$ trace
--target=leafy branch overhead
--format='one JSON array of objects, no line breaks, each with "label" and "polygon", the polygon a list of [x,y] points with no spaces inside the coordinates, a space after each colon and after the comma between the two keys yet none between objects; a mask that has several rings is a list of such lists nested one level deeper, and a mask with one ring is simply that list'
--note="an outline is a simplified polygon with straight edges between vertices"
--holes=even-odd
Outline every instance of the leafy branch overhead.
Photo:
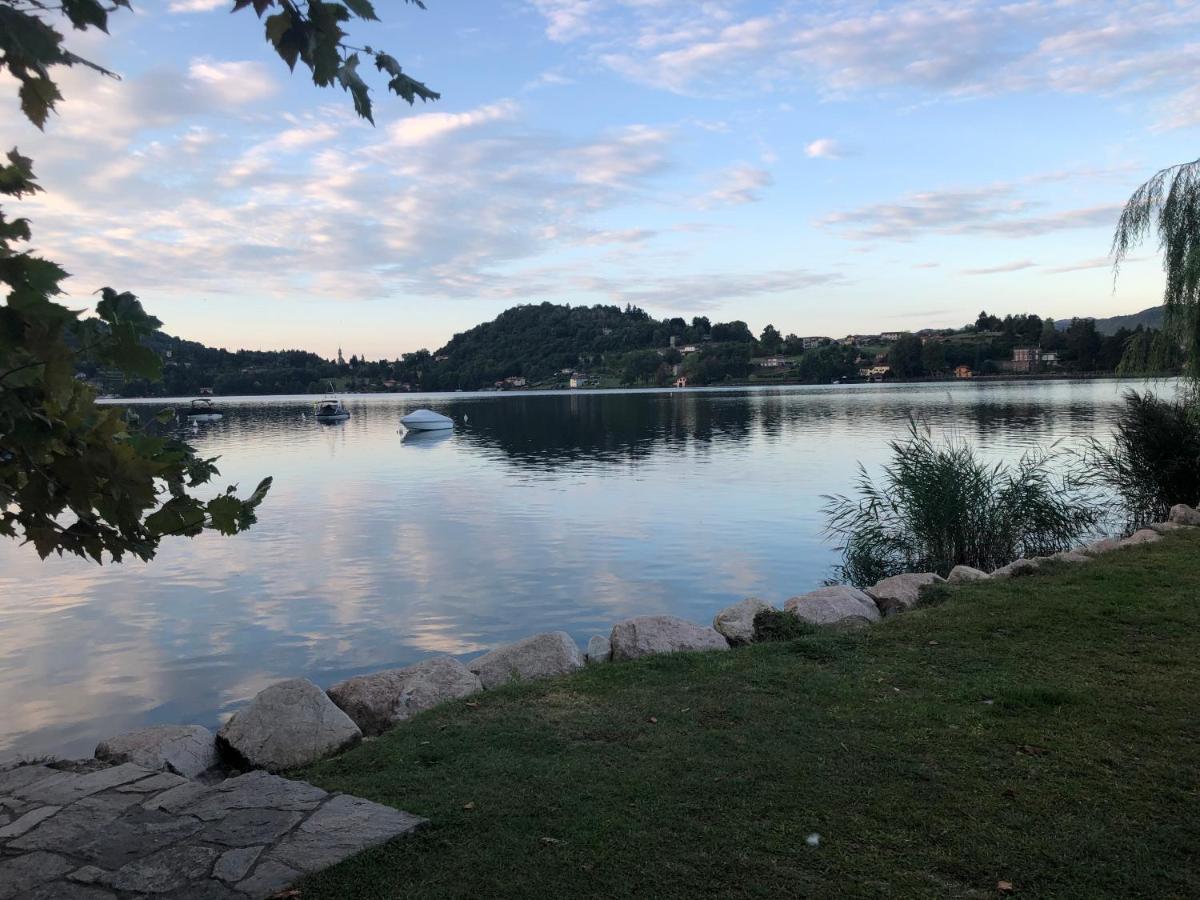
[{"label": "leafy branch overhead", "polygon": [[[265,36],[290,69],[294,70],[298,60],[310,70],[314,84],[323,88],[337,83],[352,96],[356,113],[373,123],[372,106],[368,86],[359,73],[360,53],[373,58],[377,70],[388,75],[387,88],[412,105],[418,99],[432,101],[441,98],[439,94],[406,74],[394,56],[367,46],[359,48],[345,44],[346,33],[341,26],[353,18],[378,21],[375,11],[369,0],[348,0],[344,3],[312,1],[302,4],[292,0],[234,0],[234,12],[251,6],[260,18],[264,18]],[[423,9],[422,0],[405,0]],[[270,15],[265,14],[275,6],[280,10]]]},{"label": "leafy branch overhead", "polygon": [[[170,428],[170,410],[145,420],[121,407],[96,404],[96,392],[78,373],[86,366],[126,380],[161,378],[162,362],[146,343],[162,325],[131,293],[103,287],[92,317],[56,302],[68,273],[63,267],[24,248],[33,237],[29,221],[0,209],[0,283],[8,290],[0,309],[0,535],[22,539],[42,555],[69,553],[101,561],[106,554],[119,561],[128,553],[145,560],[153,557],[163,537],[213,531],[232,535],[251,526],[272,482],[267,477],[245,498],[232,485],[207,501],[193,493],[218,474],[214,459],[202,458]],[[370,90],[358,72],[360,53],[373,58],[377,69],[389,75],[388,88],[408,101],[438,99],[437,94],[405,74],[394,58],[376,50],[346,46],[343,23],[378,18],[368,0],[296,3],[291,0],[237,0],[232,11],[251,5],[265,21],[267,37],[291,68],[303,61],[319,86],[340,85],[351,94],[357,113],[371,120]],[[84,65],[113,78],[117,75],[67,49],[59,26],[107,31],[109,14],[130,6],[127,0],[0,0],[0,69],[14,78],[22,113],[41,130],[63,96],[54,79],[55,67]],[[0,164],[0,195],[14,200],[39,192],[31,160],[13,149]]]}]

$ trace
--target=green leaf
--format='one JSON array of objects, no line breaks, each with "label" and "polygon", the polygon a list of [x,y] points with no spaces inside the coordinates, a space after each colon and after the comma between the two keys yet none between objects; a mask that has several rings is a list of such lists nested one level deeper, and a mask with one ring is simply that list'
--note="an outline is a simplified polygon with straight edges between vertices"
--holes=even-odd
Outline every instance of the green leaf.
[{"label": "green leaf", "polygon": [[22,111],[35,126],[42,129],[57,100],[63,98],[54,82],[48,78],[40,77],[23,79],[19,91],[19,97]]},{"label": "green leaf", "polygon": [[343,88],[351,93],[356,113],[374,124],[368,86],[357,73],[359,58],[357,54],[352,54],[338,70],[337,76]]},{"label": "green leaf", "polygon": [[85,30],[89,27],[95,27],[107,33],[107,12],[104,6],[96,0],[61,0],[62,9],[76,29]]},{"label": "green leaf", "polygon": [[364,20],[368,20],[379,21],[372,4],[368,0],[344,0],[346,6],[355,15]]}]

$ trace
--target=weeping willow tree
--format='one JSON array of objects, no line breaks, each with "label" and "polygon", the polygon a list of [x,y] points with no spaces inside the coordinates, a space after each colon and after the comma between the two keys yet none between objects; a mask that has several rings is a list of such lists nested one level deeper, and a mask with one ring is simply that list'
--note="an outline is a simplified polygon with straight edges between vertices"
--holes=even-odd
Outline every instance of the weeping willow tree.
[{"label": "weeping willow tree", "polygon": [[1115,231],[1112,248],[1115,272],[1133,247],[1137,245],[1152,231],[1157,233],[1166,275],[1164,298],[1167,331],[1180,342],[1186,354],[1185,367],[1194,391],[1200,382],[1200,159],[1161,170],[1137,189],[1126,202]]}]

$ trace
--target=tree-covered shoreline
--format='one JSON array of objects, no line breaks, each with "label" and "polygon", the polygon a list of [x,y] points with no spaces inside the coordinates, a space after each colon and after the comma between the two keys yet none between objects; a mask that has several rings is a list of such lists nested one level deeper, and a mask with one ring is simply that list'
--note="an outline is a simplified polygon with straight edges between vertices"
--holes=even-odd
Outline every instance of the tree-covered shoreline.
[{"label": "tree-covered shoreline", "polygon": [[712,322],[706,317],[655,319],[639,307],[610,305],[576,306],[546,302],[512,307],[493,319],[455,335],[441,349],[407,352],[393,359],[369,360],[354,353],[331,360],[304,350],[257,351],[220,349],[156,332],[145,343],[164,360],[162,380],[124,380],[118,373],[90,365],[79,372],[105,394],[126,397],[185,396],[209,391],[218,395],[259,395],[340,392],[385,392],[592,387],[651,387],[735,384],[821,384],[867,380],[919,381],[953,378],[965,368],[974,377],[1026,377],[1034,373],[1012,369],[1014,350],[1036,351],[1043,376],[1178,374],[1182,362],[1179,349],[1160,331],[1140,325],[1103,334],[1092,319],[1076,318],[1067,325],[1027,314],[998,317],[984,312],[962,328],[836,338],[785,335],[769,323],[757,337],[744,321]]}]

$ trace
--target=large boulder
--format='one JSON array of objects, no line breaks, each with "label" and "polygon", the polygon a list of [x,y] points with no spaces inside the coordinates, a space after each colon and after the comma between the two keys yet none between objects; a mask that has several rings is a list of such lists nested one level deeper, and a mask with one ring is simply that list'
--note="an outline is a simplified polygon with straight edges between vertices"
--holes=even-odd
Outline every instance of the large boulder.
[{"label": "large boulder", "polygon": [[1040,567],[1040,563],[1035,559],[1020,558],[1007,565],[996,570],[991,574],[992,578],[1002,578],[1019,577],[1034,574]]},{"label": "large boulder", "polygon": [[1162,535],[1150,528],[1144,528],[1137,531],[1120,541],[1119,547],[1124,548],[1157,542],[1162,539]]},{"label": "large boulder", "polygon": [[713,629],[672,616],[653,615],[632,618],[618,623],[613,627],[610,639],[613,661],[637,659],[648,655],[686,651],[729,650],[729,645],[725,637]]},{"label": "large boulder", "polygon": [[1099,539],[1081,547],[1072,552],[1078,552],[1091,556],[1097,556],[1120,548],[1122,542],[1120,538],[1114,537],[1108,537]]},{"label": "large boulder", "polygon": [[1200,527],[1200,510],[1184,504],[1177,504],[1171,508],[1168,519],[1169,522],[1179,525],[1185,526]]},{"label": "large boulder", "polygon": [[306,765],[346,749],[361,740],[361,730],[319,687],[306,679],[297,678],[275,684],[262,691],[245,707],[237,712],[218,732],[219,746],[250,767],[276,772]]},{"label": "large boulder", "polygon": [[160,725],[137,730],[105,739],[98,744],[94,752],[95,759],[115,764],[132,763],[154,770],[169,772],[188,778],[194,778],[219,764],[215,738],[210,729],[197,725]]},{"label": "large boulder", "polygon": [[609,637],[604,635],[595,635],[590,638],[587,646],[586,655],[586,662],[590,664],[596,664],[610,662],[612,653],[611,645]]},{"label": "large boulder", "polygon": [[1050,556],[1042,558],[1038,558],[1040,562],[1043,559],[1051,561],[1072,564],[1078,564],[1089,563],[1093,561],[1093,557],[1076,550],[1061,551]]},{"label": "large boulder", "polygon": [[327,693],[335,704],[349,716],[365,735],[377,735],[390,727],[442,702],[471,695],[483,690],[479,677],[451,656],[443,656],[426,660],[411,666],[354,677],[331,687]]},{"label": "large boulder", "polygon": [[916,606],[919,600],[921,590],[930,585],[945,582],[942,577],[934,573],[905,573],[886,578],[864,591],[875,601],[879,610],[885,617],[907,611]]},{"label": "large boulder", "polygon": [[479,676],[484,688],[490,690],[514,679],[531,680],[564,675],[583,667],[585,663],[583,655],[576,643],[565,631],[538,634],[490,652],[470,662],[467,667]]},{"label": "large boulder", "polygon": [[961,564],[955,566],[950,572],[946,579],[948,583],[966,583],[990,579],[991,576],[987,573],[975,568]]},{"label": "large boulder", "polygon": [[827,624],[862,625],[881,620],[881,615],[875,601],[863,591],[847,585],[824,587],[800,596],[793,597],[785,602],[784,609],[809,623],[822,625]]},{"label": "large boulder", "polygon": [[774,610],[772,605],[760,599],[751,597],[737,602],[723,609],[713,619],[713,629],[725,637],[731,645],[750,644],[754,638],[754,619],[759,612]]}]

